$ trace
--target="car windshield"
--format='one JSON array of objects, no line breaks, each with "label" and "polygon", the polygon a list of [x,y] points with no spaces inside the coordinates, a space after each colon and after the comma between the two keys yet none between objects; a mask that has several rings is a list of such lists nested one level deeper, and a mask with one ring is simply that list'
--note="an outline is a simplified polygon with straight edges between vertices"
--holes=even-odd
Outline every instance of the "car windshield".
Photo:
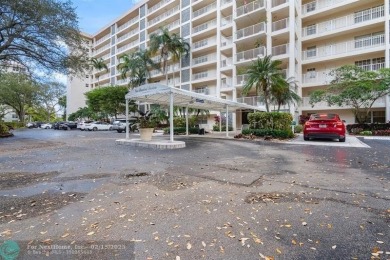
[{"label": "car windshield", "polygon": [[311,115],[311,116],[310,120],[335,120],[337,119],[337,115],[335,114],[315,114]]}]

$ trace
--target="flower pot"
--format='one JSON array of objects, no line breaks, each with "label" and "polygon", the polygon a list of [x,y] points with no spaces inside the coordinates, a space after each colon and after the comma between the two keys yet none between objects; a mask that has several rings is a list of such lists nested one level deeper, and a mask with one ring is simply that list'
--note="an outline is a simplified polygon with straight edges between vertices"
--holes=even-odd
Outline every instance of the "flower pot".
[{"label": "flower pot", "polygon": [[151,141],[153,132],[154,130],[154,128],[141,128],[139,129],[140,133],[140,137],[142,141]]}]

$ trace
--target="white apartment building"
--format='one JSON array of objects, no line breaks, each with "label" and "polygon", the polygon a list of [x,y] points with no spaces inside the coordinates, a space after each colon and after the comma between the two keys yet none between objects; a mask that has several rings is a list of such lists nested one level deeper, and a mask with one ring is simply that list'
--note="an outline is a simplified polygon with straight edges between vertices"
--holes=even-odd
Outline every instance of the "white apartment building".
[{"label": "white apartment building", "polygon": [[[150,0],[140,2],[123,15],[95,34],[87,37],[91,48],[91,56],[105,59],[110,71],[95,71],[86,78],[69,81],[68,88],[68,114],[74,112],[80,107],[84,106],[84,97],[81,93],[97,87],[99,74],[99,85],[125,85],[128,81],[121,79],[117,66],[121,55],[148,47],[150,35],[158,31],[161,26],[168,27],[171,32],[178,33],[192,45],[190,59],[182,60],[181,65],[169,63],[169,78],[167,83],[164,75],[157,70],[151,72],[152,76],[151,82],[158,82],[179,88],[257,106],[264,106],[253,90],[246,98],[241,92],[246,79],[245,68],[255,59],[270,55],[275,59],[281,60],[286,77],[293,77],[297,82],[297,93],[302,96],[302,103],[298,106],[285,107],[297,120],[299,115],[320,112],[336,112],[348,123],[354,123],[355,119],[351,111],[345,107],[329,107],[321,102],[312,107],[309,103],[309,95],[313,90],[326,87],[332,79],[329,73],[332,69],[348,64],[355,64],[367,70],[375,70],[385,67],[390,67],[390,44],[389,39],[390,13],[389,1],[381,0],[269,0]],[[372,122],[384,122],[390,120],[390,101],[388,96],[375,103],[371,118]],[[238,128],[247,123],[246,117],[247,111],[239,111],[232,116],[234,128]],[[214,121],[211,116],[209,122]]]}]

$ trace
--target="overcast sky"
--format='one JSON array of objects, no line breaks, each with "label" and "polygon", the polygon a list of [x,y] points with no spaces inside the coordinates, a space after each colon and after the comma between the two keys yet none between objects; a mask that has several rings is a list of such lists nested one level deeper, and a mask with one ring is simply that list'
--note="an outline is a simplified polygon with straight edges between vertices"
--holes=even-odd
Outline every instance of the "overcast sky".
[{"label": "overcast sky", "polygon": [[115,19],[126,12],[138,1],[136,0],[72,0],[79,18],[79,23],[81,31],[86,33],[93,34],[100,30],[104,26],[108,24]]}]

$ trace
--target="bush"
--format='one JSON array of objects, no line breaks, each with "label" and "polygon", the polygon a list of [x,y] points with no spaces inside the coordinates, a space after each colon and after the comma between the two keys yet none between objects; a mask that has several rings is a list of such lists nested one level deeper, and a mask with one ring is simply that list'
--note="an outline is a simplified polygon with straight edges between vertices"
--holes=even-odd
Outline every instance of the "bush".
[{"label": "bush", "polygon": [[294,136],[291,129],[286,130],[268,129],[245,129],[241,131],[243,135],[250,135],[250,134],[254,135],[258,137],[272,136],[274,138],[278,138],[282,139],[293,138]]},{"label": "bush", "polygon": [[386,130],[377,130],[373,131],[373,135],[376,136],[390,136],[390,129]]},{"label": "bush", "polygon": [[9,134],[9,129],[7,125],[1,122],[0,123],[0,135],[5,135]]},{"label": "bush", "polygon": [[[186,127],[174,127],[173,131],[174,133],[174,135],[185,134],[186,134]],[[199,128],[191,127],[189,127],[189,134],[198,134],[199,132]],[[170,132],[170,128],[165,128],[164,130],[164,134],[169,134]]]},{"label": "bush", "polygon": [[5,125],[8,126],[9,129],[14,129],[21,128],[25,127],[25,126],[24,122],[4,122]]},{"label": "bush", "polygon": [[[220,131],[219,125],[213,125],[213,131]],[[226,131],[226,125],[222,125],[221,129],[222,128],[221,132],[222,131]],[[233,127],[229,126],[228,129],[228,131],[233,131]]]},{"label": "bush", "polygon": [[373,132],[377,130],[390,130],[390,123],[372,123],[368,124],[351,124],[347,125],[347,129],[348,133],[352,133],[354,134],[358,133],[362,131],[371,131]]},{"label": "bush", "polygon": [[362,131],[358,134],[366,136],[371,136],[372,134],[372,132],[370,131]]},{"label": "bush", "polygon": [[249,113],[248,116],[248,120],[250,124],[250,128],[253,129],[268,129],[281,130],[285,130],[287,131],[291,129],[291,123],[293,119],[291,114],[287,113],[273,112],[256,112],[254,113]]},{"label": "bush", "polygon": [[[174,126],[177,127],[185,127],[186,125],[186,118],[184,117],[174,117],[173,122]],[[189,120],[189,127],[195,127],[197,119],[195,116],[190,116],[188,122]]]},{"label": "bush", "polygon": [[303,129],[303,126],[301,125],[296,125],[294,128],[294,133],[301,133]]}]

